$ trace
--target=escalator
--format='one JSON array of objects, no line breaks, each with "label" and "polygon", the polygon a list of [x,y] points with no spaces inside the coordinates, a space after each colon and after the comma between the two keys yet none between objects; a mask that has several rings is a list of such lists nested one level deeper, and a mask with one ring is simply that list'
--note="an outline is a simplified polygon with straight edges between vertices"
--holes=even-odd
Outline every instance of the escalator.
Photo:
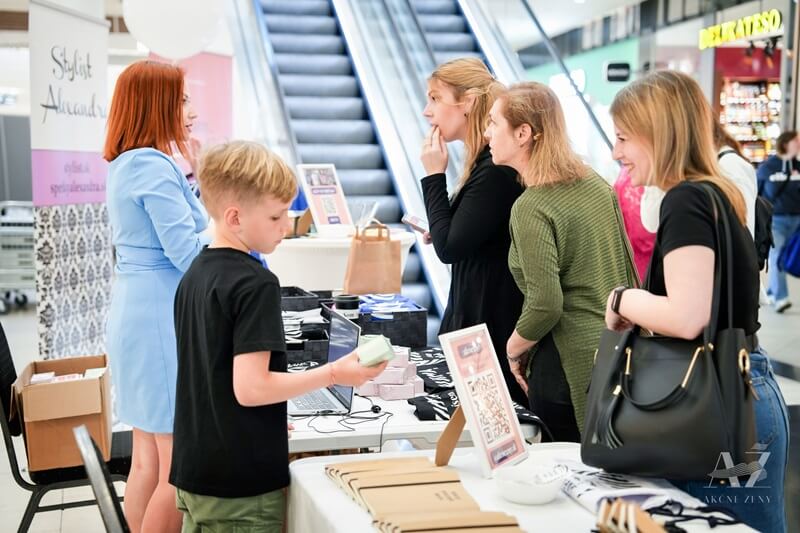
[{"label": "escalator", "polygon": [[484,59],[477,42],[456,0],[412,0],[412,5],[423,31],[433,52],[436,63],[440,64],[453,59],[470,56]]},{"label": "escalator", "polygon": [[[377,136],[372,115],[363,96],[361,86],[353,68],[353,63],[331,4],[328,0],[262,0],[260,5],[268,39],[278,71],[278,78],[296,145],[298,163],[331,163],[335,165],[353,217],[358,217],[364,205],[378,203],[377,218],[386,224],[399,224],[403,212],[384,156],[384,150]],[[439,328],[435,305],[418,256],[412,248],[403,275],[403,294],[429,310],[429,336]]]}]

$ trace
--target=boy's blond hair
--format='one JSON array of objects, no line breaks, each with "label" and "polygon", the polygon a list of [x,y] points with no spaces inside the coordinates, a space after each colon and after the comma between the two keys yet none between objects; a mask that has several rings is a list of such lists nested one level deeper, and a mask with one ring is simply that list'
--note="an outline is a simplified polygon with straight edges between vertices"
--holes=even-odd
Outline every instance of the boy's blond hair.
[{"label": "boy's blond hair", "polygon": [[224,210],[225,203],[232,201],[244,202],[271,195],[283,202],[290,202],[297,193],[297,183],[295,175],[286,163],[272,151],[257,143],[246,141],[233,141],[212,147],[205,152],[198,166],[197,176],[203,200],[212,217],[220,216]]}]

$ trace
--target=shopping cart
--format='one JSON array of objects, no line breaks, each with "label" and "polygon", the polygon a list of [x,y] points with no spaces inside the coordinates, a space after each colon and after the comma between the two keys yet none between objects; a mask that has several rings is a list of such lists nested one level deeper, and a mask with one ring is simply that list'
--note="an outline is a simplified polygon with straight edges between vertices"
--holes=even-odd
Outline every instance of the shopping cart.
[{"label": "shopping cart", "polygon": [[0,203],[0,314],[8,311],[13,304],[23,308],[28,303],[29,299],[28,293],[35,291],[34,236],[34,211],[32,202],[18,202],[9,201]]}]

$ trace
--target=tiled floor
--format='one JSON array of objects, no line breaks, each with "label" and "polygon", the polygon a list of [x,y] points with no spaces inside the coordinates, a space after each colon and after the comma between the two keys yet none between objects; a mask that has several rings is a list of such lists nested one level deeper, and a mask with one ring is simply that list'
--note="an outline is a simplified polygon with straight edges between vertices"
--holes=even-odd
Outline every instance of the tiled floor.
[{"label": "tiled floor", "polygon": [[[769,352],[773,359],[800,368],[800,296],[797,306],[783,315],[778,315],[767,309],[762,311],[761,319],[762,328],[759,336],[762,344]],[[36,532],[60,532],[91,533],[105,531],[96,506],[37,514],[29,531]],[[3,327],[6,332],[18,371],[29,362],[37,358],[38,353],[35,315],[32,311],[15,312],[0,317]],[[3,449],[0,459],[0,533],[15,532],[24,511],[29,494],[14,483]],[[800,382],[780,377],[778,380],[788,404],[792,406],[792,429],[794,437],[798,437],[797,422],[800,412]],[[92,497],[91,491],[88,487],[54,492],[44,499],[44,504],[57,503],[61,497],[71,502]],[[796,499],[800,498],[800,474],[794,471],[786,485],[787,490]],[[800,453],[800,439],[794,438],[792,442],[792,456],[795,463]],[[793,294],[800,295],[800,281],[794,279],[791,283]],[[21,464],[25,464],[24,452],[19,441],[17,453]],[[789,531],[800,531],[800,524],[794,524]],[[121,495],[125,484],[117,484],[117,490]],[[794,521],[800,519],[795,514],[791,516]]]}]

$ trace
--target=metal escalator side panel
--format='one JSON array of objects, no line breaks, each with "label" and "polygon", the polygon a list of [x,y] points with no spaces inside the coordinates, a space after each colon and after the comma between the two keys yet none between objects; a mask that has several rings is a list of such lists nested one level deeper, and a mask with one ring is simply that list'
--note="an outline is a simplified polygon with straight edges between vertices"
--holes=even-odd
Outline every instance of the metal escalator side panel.
[{"label": "metal escalator side panel", "polygon": [[[332,0],[332,4],[348,48],[355,72],[375,126],[394,185],[395,190],[404,211],[413,214],[424,214],[424,207],[418,181],[422,173],[414,168],[420,168],[418,150],[422,140],[420,125],[411,118],[422,112],[407,94],[403,94],[402,84],[398,73],[390,73],[394,64],[391,57],[375,57],[387,45],[376,35],[374,21],[369,24],[357,19],[363,13],[355,11],[361,6],[347,0]],[[417,233],[417,252],[420,256],[432,293],[434,304],[441,314],[446,303],[450,279],[449,269],[438,260],[432,247],[423,245],[421,235]],[[416,152],[413,156],[407,152],[404,140],[417,139]],[[386,95],[391,92],[392,100]],[[366,28],[374,29],[366,32]]]}]

